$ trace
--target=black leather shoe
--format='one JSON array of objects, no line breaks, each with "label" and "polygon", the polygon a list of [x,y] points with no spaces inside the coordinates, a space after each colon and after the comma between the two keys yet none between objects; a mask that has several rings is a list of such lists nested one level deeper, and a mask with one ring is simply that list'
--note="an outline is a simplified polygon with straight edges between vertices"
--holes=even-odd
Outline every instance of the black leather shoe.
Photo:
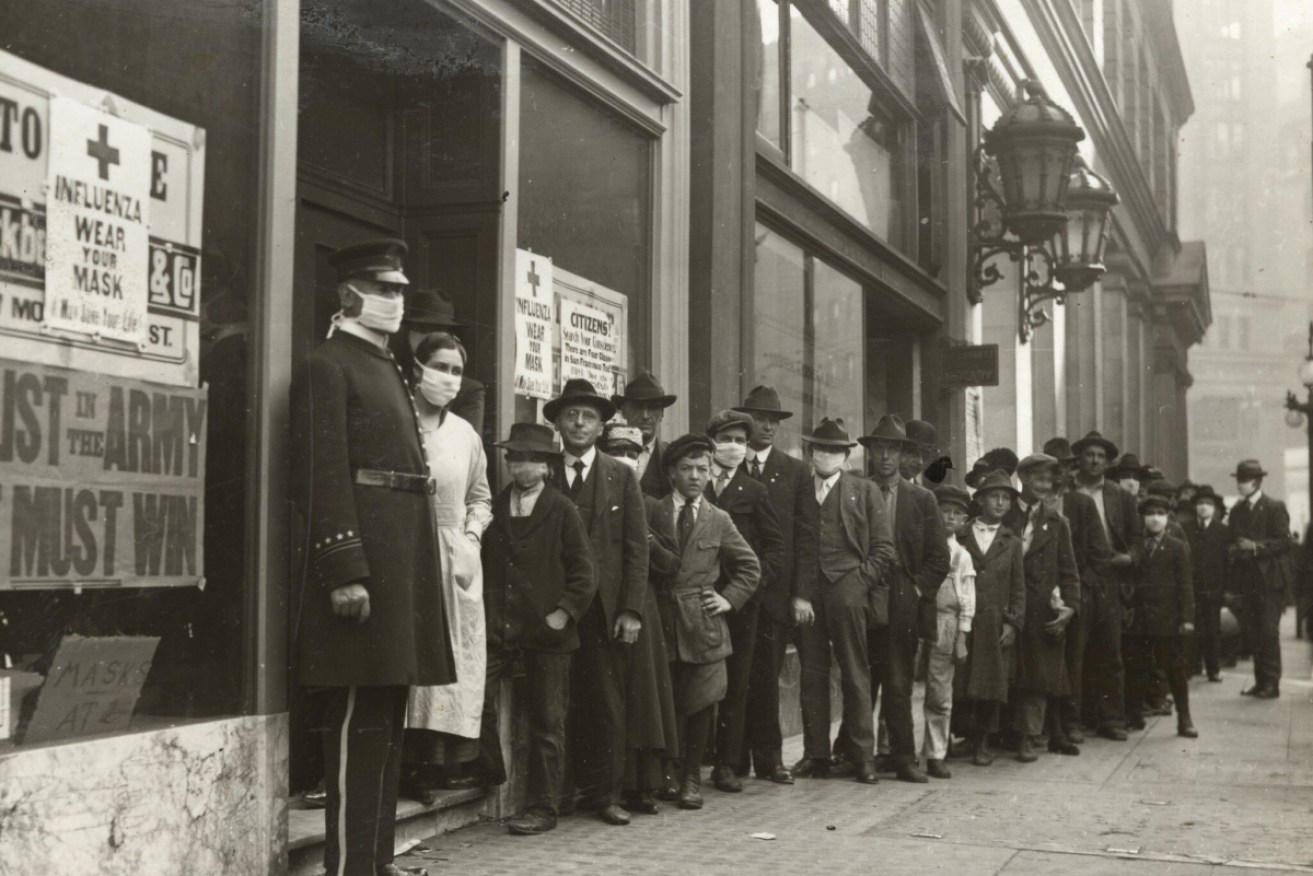
[{"label": "black leather shoe", "polygon": [[911,783],[928,783],[929,779],[925,772],[920,769],[917,764],[911,761],[900,761],[895,764],[894,771],[897,777],[901,781]]},{"label": "black leather shoe", "polygon": [[657,800],[668,802],[676,802],[679,798],[679,785],[672,775],[666,774],[662,780],[662,786],[654,793]]},{"label": "black leather shoe", "polygon": [[855,775],[859,765],[843,757],[836,757],[832,759],[828,774],[828,778],[846,778]]},{"label": "black leather shoe", "polygon": [[679,797],[679,808],[687,810],[700,810],[703,805],[703,799],[700,793],[700,777],[688,775],[682,780]]},{"label": "black leather shoe", "polygon": [[1113,741],[1125,742],[1128,738],[1127,732],[1120,727],[1112,725],[1105,725],[1098,728],[1098,735],[1103,738]]},{"label": "black leather shoe", "polygon": [[990,751],[988,742],[986,738],[981,738],[975,743],[972,759],[974,765],[983,767],[990,766],[994,761],[994,754]]},{"label": "black leather shoe", "polygon": [[376,871],[377,876],[428,876],[428,870],[423,867],[403,868],[393,863],[388,863],[378,867]]},{"label": "black leather shoe", "polygon": [[866,762],[855,767],[855,777],[857,782],[867,784],[878,784],[879,780],[874,762]]},{"label": "black leather shoe", "polygon": [[657,815],[660,810],[656,800],[650,792],[634,792],[625,792],[621,805],[624,809],[634,814]]},{"label": "black leather shoe", "polygon": [[523,814],[507,821],[507,829],[510,834],[517,835],[535,835],[547,832],[556,828],[557,824],[557,817],[549,812],[531,809]]},{"label": "black leather shoe", "polygon": [[1193,739],[1198,738],[1198,733],[1191,720],[1187,715],[1178,720],[1177,736]]},{"label": "black leather shoe", "polygon": [[1023,736],[1019,744],[1016,760],[1022,763],[1030,763],[1034,762],[1039,758],[1035,751],[1033,743],[1029,736]]},{"label": "black leather shoe", "polygon": [[888,754],[881,754],[876,756],[874,763],[875,768],[877,772],[888,773],[892,773],[896,771],[896,762],[893,756]]},{"label": "black leather shoe", "polygon": [[831,763],[828,759],[805,757],[793,766],[791,771],[793,776],[797,778],[829,778]]},{"label": "black leather shoe", "polygon": [[1081,752],[1080,748],[1068,739],[1064,738],[1055,737],[1049,739],[1048,746],[1048,750],[1052,753],[1069,756],[1078,756]]},{"label": "black leather shoe", "polygon": [[778,764],[766,773],[758,777],[774,783],[788,785],[794,784],[794,778],[790,770],[782,765]]},{"label": "black leather shoe", "polygon": [[731,767],[724,765],[719,765],[712,769],[712,784],[719,790],[726,793],[737,793],[743,790],[742,782]]},{"label": "black leather shoe", "polygon": [[601,820],[609,824],[617,826],[624,826],[630,824],[630,816],[618,805],[609,803],[596,811]]},{"label": "black leather shoe", "polygon": [[1075,745],[1079,745],[1085,743],[1085,736],[1083,730],[1079,725],[1070,725],[1064,728],[1064,734],[1067,740]]},{"label": "black leather shoe", "polygon": [[925,772],[929,777],[937,779],[951,779],[952,773],[946,766],[943,760],[928,758]]},{"label": "black leather shoe", "polygon": [[1260,699],[1275,699],[1279,697],[1279,689],[1274,686],[1265,686],[1253,692],[1253,697]]},{"label": "black leather shoe", "polygon": [[1146,729],[1146,723],[1142,717],[1135,716],[1127,718],[1127,729],[1134,731],[1142,731]]},{"label": "black leather shoe", "polygon": [[1217,674],[1211,674],[1207,676],[1207,681],[1211,683],[1218,683],[1222,682],[1222,678]]}]

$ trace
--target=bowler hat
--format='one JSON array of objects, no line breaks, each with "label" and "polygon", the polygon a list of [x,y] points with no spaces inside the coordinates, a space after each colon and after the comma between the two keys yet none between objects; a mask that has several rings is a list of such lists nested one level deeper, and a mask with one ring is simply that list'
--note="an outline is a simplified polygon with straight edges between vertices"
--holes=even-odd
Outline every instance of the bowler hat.
[{"label": "bowler hat", "polygon": [[618,408],[626,402],[633,402],[648,405],[658,405],[664,408],[671,406],[677,401],[677,395],[667,394],[653,373],[649,370],[643,370],[632,380],[627,384],[623,393],[613,395],[612,400]]},{"label": "bowler hat", "polygon": [[1233,476],[1237,481],[1253,480],[1267,475],[1267,473],[1256,459],[1248,459],[1239,463]]},{"label": "bowler hat", "polygon": [[501,442],[497,442],[495,446],[511,452],[520,452],[533,453],[556,457],[561,455],[560,449],[556,448],[553,430],[545,425],[528,422],[511,423],[508,440]]},{"label": "bowler hat", "polygon": [[1161,510],[1169,513],[1171,509],[1169,499],[1164,495],[1155,493],[1151,493],[1138,503],[1139,514],[1144,514],[1153,509]]},{"label": "bowler hat", "polygon": [[962,508],[966,513],[971,514],[973,510],[973,502],[971,497],[965,489],[952,485],[943,484],[934,488],[933,492],[937,501],[941,505],[956,505]]},{"label": "bowler hat", "polygon": [[457,328],[469,324],[456,318],[454,304],[444,292],[435,288],[417,289],[411,296],[406,308],[403,325],[419,329],[426,328]]},{"label": "bowler hat", "polygon": [[878,441],[892,442],[909,449],[919,449],[915,443],[909,440],[903,420],[896,415],[886,414],[880,418],[872,432],[868,435],[858,437],[858,442],[867,447]]},{"label": "bowler hat", "polygon": [[667,445],[662,455],[662,465],[668,468],[672,467],[685,457],[690,455],[699,450],[703,451],[708,454],[713,454],[715,450],[714,443],[705,434],[697,433],[687,433],[672,441]]},{"label": "bowler hat", "polygon": [[1059,437],[1055,437],[1048,440],[1043,446],[1043,453],[1053,457],[1064,463],[1068,463],[1073,461],[1078,457],[1073,452],[1070,442],[1065,438]]},{"label": "bowler hat", "polygon": [[1195,494],[1192,498],[1191,502],[1196,505],[1202,500],[1212,501],[1220,512],[1225,511],[1226,506],[1223,498],[1216,493],[1211,485],[1205,484],[1198,487]]},{"label": "bowler hat", "polygon": [[580,378],[573,378],[568,380],[557,398],[549,401],[543,406],[543,413],[548,420],[554,421],[561,407],[573,404],[588,404],[597,408],[603,421],[609,420],[615,414],[616,408],[612,401],[598,394],[590,381]]},{"label": "bowler hat", "polygon": [[732,409],[752,414],[757,413],[775,416],[781,419],[787,419],[793,416],[793,412],[782,410],[778,394],[774,387],[759,385],[751,390],[745,398],[742,404]]},{"label": "bowler hat", "polygon": [[744,412],[731,409],[727,409],[719,412],[713,416],[706,429],[706,434],[713,439],[722,431],[730,426],[741,426],[745,428],[750,438],[754,425],[751,415]]},{"label": "bowler hat", "polygon": [[968,487],[976,489],[983,478],[994,470],[994,466],[991,465],[990,461],[982,457],[974,463],[971,470],[965,475],[964,479]]},{"label": "bowler hat", "polygon": [[930,463],[925,469],[922,474],[926,481],[937,484],[941,483],[947,476],[948,470],[953,468],[951,457],[947,456],[941,456]]},{"label": "bowler hat", "polygon": [[385,238],[360,242],[341,248],[328,257],[329,265],[337,271],[339,281],[362,279],[391,284],[408,285],[409,281],[403,270],[403,260],[408,251],[408,245],[400,239]]},{"label": "bowler hat", "polygon": [[1140,473],[1143,467],[1135,453],[1127,452],[1117,459],[1106,471],[1106,475],[1114,480],[1120,480],[1126,477],[1140,478]]},{"label": "bowler hat", "polygon": [[831,418],[825,417],[810,434],[802,435],[802,441],[809,444],[826,447],[851,448],[855,446],[857,442],[851,440],[844,421],[841,417]]},{"label": "bowler hat", "polygon": [[1099,431],[1092,430],[1079,440],[1073,443],[1071,449],[1077,455],[1081,455],[1087,447],[1098,446],[1104,449],[1108,459],[1114,459],[1118,454],[1118,448],[1114,443],[1103,437]]},{"label": "bowler hat", "polygon": [[608,452],[612,450],[618,451],[629,450],[636,452],[641,452],[643,447],[642,432],[638,427],[628,425],[621,422],[608,422],[605,427],[599,445]]},{"label": "bowler hat", "polygon": [[1061,468],[1062,464],[1056,457],[1043,453],[1029,455],[1018,463],[1016,472],[1019,476],[1039,468],[1049,468],[1055,470]]},{"label": "bowler hat", "polygon": [[1159,477],[1144,482],[1144,488],[1149,495],[1161,496],[1167,499],[1169,502],[1175,498],[1178,488],[1164,477]]},{"label": "bowler hat", "polygon": [[976,489],[975,499],[978,503],[988,492],[996,490],[1005,490],[1015,499],[1020,498],[1020,492],[1014,487],[1009,474],[1004,470],[1000,468],[990,472],[980,480]]},{"label": "bowler hat", "polygon": [[1161,469],[1152,465],[1146,464],[1139,469],[1138,478],[1142,484],[1147,484],[1153,482],[1160,481],[1165,479],[1165,475]]},{"label": "bowler hat", "polygon": [[938,449],[938,438],[937,431],[933,424],[918,418],[907,421],[905,428],[907,439],[919,445],[923,448],[934,450]]}]

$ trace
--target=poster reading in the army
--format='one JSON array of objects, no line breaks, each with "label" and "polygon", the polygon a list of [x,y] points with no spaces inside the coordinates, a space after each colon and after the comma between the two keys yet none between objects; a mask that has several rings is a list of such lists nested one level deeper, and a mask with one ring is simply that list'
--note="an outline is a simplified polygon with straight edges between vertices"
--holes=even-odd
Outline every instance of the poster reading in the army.
[{"label": "poster reading in the army", "polygon": [[524,250],[516,250],[515,321],[515,352],[514,385],[516,394],[533,398],[548,399],[552,397],[552,326],[554,314],[554,301],[552,280],[553,266],[550,258]]},{"label": "poster reading in the army", "polygon": [[49,326],[136,343],[145,342],[147,323],[147,275],[149,252],[150,131],[143,127],[63,96],[50,98],[51,129],[46,218],[46,298],[43,317]]},{"label": "poster reading in the army", "polygon": [[204,482],[206,456],[207,391],[0,359],[0,590],[65,588],[195,586],[203,580]]},{"label": "poster reading in the army", "polygon": [[9,358],[188,387],[199,383],[201,245],[206,133],[204,129],[0,51],[0,347]]}]

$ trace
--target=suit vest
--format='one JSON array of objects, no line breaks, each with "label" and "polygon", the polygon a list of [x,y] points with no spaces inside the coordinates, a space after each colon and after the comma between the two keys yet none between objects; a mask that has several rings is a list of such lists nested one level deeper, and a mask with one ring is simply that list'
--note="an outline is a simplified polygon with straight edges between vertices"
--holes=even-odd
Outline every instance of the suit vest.
[{"label": "suit vest", "polygon": [[861,559],[853,550],[846,537],[843,525],[839,495],[839,482],[835,483],[827,495],[824,502],[818,506],[817,530],[818,556],[821,574],[827,582],[833,583],[860,565]]}]

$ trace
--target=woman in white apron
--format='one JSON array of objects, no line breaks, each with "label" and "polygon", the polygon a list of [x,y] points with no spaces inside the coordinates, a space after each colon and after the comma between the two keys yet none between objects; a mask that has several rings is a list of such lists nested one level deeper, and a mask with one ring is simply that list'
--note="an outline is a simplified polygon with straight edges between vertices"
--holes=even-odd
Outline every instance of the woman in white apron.
[{"label": "woman in white apron", "polygon": [[431,498],[441,565],[443,594],[452,641],[457,681],[449,685],[412,688],[408,702],[404,752],[403,789],[406,795],[429,804],[437,788],[469,787],[480,782],[475,767],[483,701],[486,654],[480,540],[492,517],[491,496],[486,474],[487,462],[481,439],[469,423],[447,409],[459,389],[466,360],[465,349],[455,337],[442,331],[425,336],[417,348],[413,380],[416,406],[427,462],[435,486]]}]

